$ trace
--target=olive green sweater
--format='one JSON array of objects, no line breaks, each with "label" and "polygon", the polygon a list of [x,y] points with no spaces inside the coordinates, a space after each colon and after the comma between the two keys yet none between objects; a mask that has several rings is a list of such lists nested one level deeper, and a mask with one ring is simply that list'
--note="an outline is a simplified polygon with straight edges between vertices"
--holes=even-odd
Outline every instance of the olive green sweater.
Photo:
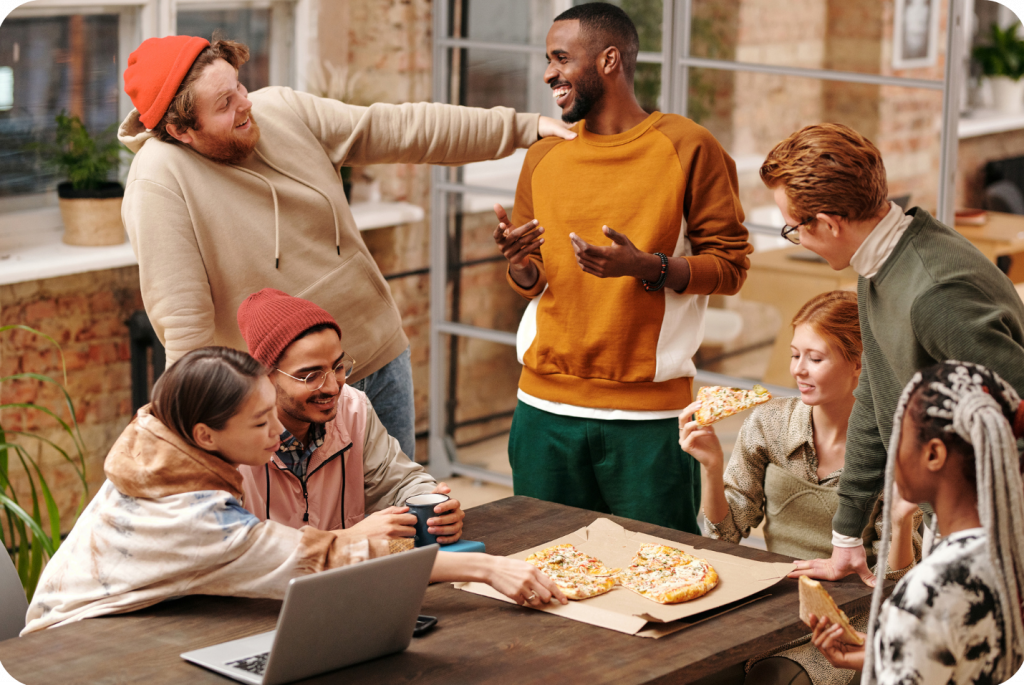
[{"label": "olive green sweater", "polygon": [[987,366],[1024,395],[1024,305],[1009,279],[958,233],[918,207],[907,212],[915,218],[875,276],[858,280],[859,317],[863,344],[863,368],[849,425],[844,469],[839,486],[840,506],[832,522],[835,531],[848,536],[860,536],[882,486],[895,409],[903,389],[917,371],[944,360],[969,361]]}]

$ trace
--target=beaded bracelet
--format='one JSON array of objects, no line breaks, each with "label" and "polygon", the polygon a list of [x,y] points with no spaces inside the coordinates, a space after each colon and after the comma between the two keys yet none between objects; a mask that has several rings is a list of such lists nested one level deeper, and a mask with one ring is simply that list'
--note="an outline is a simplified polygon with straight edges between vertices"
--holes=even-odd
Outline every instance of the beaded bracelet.
[{"label": "beaded bracelet", "polygon": [[666,255],[660,252],[654,254],[661,258],[661,271],[658,280],[652,284],[648,281],[644,279],[640,279],[646,292],[654,292],[662,289],[665,284],[667,273],[668,259]]}]

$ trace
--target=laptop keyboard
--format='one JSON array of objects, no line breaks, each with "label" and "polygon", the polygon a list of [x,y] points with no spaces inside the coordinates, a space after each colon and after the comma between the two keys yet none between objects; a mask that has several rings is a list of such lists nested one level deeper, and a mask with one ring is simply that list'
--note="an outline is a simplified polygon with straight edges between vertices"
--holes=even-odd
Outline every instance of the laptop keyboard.
[{"label": "laptop keyboard", "polygon": [[250,657],[229,663],[226,665],[258,675],[263,675],[265,670],[269,655],[269,651]]}]

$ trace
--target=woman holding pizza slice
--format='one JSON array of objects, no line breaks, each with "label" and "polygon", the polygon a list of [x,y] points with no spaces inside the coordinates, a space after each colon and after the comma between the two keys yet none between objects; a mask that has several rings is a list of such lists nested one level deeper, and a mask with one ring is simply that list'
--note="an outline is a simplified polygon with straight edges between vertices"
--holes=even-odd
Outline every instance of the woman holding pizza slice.
[{"label": "woman holding pizza slice", "polygon": [[[862,670],[864,683],[883,685],[906,683],[965,685],[1006,682],[1024,663],[1024,623],[1021,610],[1021,585],[1024,580],[1024,492],[1017,441],[1024,433],[1024,405],[1014,389],[988,368],[965,362],[947,361],[918,372],[905,388],[896,408],[886,468],[884,495],[892,495],[896,488],[913,502],[930,502],[942,538],[925,558],[901,580],[883,604],[881,583],[873,591],[870,632],[860,647],[841,640],[841,628],[811,614],[813,642],[837,668]],[[887,513],[884,530],[891,526]]]},{"label": "woman holding pizza slice", "polygon": [[[722,448],[712,426],[702,426],[690,419],[701,403],[690,404],[680,416],[680,445],[702,465],[702,503],[709,536],[737,543],[763,522],[768,551],[804,559],[828,558],[831,554],[832,519],[838,507],[838,486],[844,465],[846,432],[860,372],[861,343],[856,294],[837,290],[814,297],[794,316],[790,371],[800,391],[800,397],[776,398],[755,408],[740,429],[727,469]],[[856,677],[853,671],[834,668],[806,639],[784,646],[755,661],[747,676],[747,684],[847,685]],[[894,508],[893,543],[888,559],[888,578],[900,578],[920,558],[921,540],[917,532],[922,518],[918,507],[899,500]],[[869,557],[877,557],[882,523],[879,503],[864,536]],[[867,614],[853,617],[854,626],[866,630]]]}]

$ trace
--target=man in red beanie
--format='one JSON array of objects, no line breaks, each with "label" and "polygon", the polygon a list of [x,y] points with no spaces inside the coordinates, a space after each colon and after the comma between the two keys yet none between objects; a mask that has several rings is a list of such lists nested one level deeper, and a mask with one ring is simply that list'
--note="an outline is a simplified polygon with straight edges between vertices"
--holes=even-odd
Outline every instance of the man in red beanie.
[{"label": "man in red beanie", "polygon": [[135,107],[119,128],[119,139],[135,153],[127,180],[121,215],[140,265],[141,288],[147,313],[167,352],[168,365],[192,349],[213,344],[245,349],[235,321],[236,308],[249,293],[266,286],[303,297],[323,307],[348,334],[348,351],[359,361],[349,380],[368,393],[385,425],[411,458],[415,447],[412,377],[407,338],[388,286],[360,236],[345,197],[338,169],[342,166],[394,163],[460,164],[502,157],[547,135],[573,136],[557,121],[500,107],[488,110],[427,103],[358,107],[281,87],[269,87],[250,94],[238,80],[238,69],[250,56],[247,47],[234,41],[173,36],[149,39],[131,54],[124,76],[125,88]]},{"label": "man in red beanie", "polygon": [[[345,382],[355,362],[342,347],[342,331],[330,314],[316,304],[267,287],[245,299],[237,311],[238,326],[252,356],[271,370],[270,379],[276,388],[278,416],[285,428],[277,454],[264,467],[238,467],[243,476],[244,506],[263,521],[268,519],[297,528],[307,525],[323,530],[357,529],[368,537],[398,538],[414,536],[416,519],[402,504],[412,495],[451,492],[446,484],[438,484],[423,468],[403,455],[397,440],[386,432],[366,395]],[[446,544],[460,538],[464,514],[457,500],[451,499],[435,506],[436,517],[428,520],[428,530]]]}]

